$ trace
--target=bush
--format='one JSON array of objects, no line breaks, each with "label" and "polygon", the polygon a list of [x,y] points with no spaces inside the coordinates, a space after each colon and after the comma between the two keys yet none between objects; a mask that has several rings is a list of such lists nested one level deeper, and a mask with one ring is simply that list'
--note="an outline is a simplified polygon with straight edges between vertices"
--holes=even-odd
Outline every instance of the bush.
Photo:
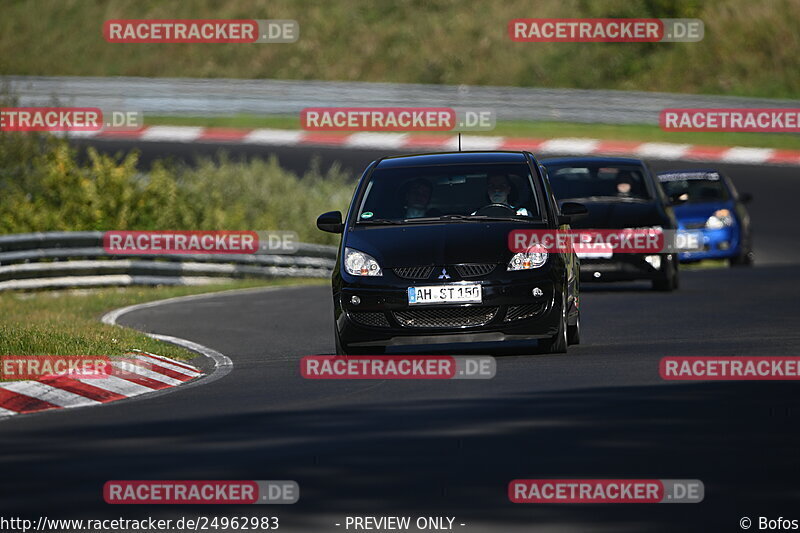
[{"label": "bush", "polygon": [[201,160],[193,167],[156,162],[148,174],[137,171],[138,154],[132,153],[119,158],[99,153],[90,147],[86,160],[82,161],[64,139],[46,135],[15,134],[0,132],[0,233],[70,230],[294,230],[302,242],[336,244],[338,236],[318,231],[315,226],[315,217],[322,212],[335,209],[345,210],[348,205],[355,183],[335,166],[324,175],[315,166],[303,176],[298,176],[280,167],[276,158],[238,163],[223,157],[218,161]]}]

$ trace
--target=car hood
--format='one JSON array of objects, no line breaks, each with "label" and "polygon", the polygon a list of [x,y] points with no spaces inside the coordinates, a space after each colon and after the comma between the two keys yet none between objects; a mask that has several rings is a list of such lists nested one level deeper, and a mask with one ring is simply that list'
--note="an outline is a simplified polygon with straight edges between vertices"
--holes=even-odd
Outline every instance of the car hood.
[{"label": "car hood", "polygon": [[689,220],[705,220],[709,217],[716,211],[720,209],[728,209],[733,210],[733,202],[711,202],[703,203],[683,204],[673,207],[675,215],[680,221]]},{"label": "car hood", "polygon": [[589,212],[587,216],[578,218],[571,224],[571,228],[586,229],[616,229],[665,225],[665,216],[654,201],[634,201],[592,200],[579,198],[566,200],[578,202],[586,206]]},{"label": "car hood", "polygon": [[413,224],[398,226],[373,226],[357,227],[347,233],[345,246],[373,255],[382,268],[391,268],[426,265],[438,265],[468,263],[497,263],[508,261],[511,255],[508,245],[508,233],[516,229],[547,229],[545,224],[506,222],[447,222],[449,223]]}]

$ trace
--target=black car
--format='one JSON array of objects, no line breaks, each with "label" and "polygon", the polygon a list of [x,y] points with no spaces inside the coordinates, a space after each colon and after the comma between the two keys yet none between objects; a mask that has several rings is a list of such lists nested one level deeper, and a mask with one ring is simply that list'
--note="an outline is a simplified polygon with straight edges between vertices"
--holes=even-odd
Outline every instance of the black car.
[{"label": "black car", "polygon": [[[678,227],[672,206],[653,174],[644,162],[637,158],[556,158],[542,160],[558,202],[579,202],[586,206],[590,214],[572,226],[576,229],[626,229],[653,228],[663,230],[674,230]],[[678,288],[678,259],[675,253],[614,253],[608,251],[595,253],[579,253],[581,281],[616,281],[651,280],[654,290],[669,291]]]},{"label": "black car", "polygon": [[339,211],[322,214],[316,222],[321,230],[343,234],[332,279],[337,354],[381,354],[388,347],[416,347],[436,344],[521,341],[524,347],[534,338],[540,350],[561,354],[580,340],[578,263],[574,254],[533,251],[514,253],[508,243],[509,232],[521,229],[565,229],[573,217],[586,213],[581,205],[558,207],[549,184],[531,153],[490,151],[429,154],[383,158],[370,164],[359,181],[345,221]]}]

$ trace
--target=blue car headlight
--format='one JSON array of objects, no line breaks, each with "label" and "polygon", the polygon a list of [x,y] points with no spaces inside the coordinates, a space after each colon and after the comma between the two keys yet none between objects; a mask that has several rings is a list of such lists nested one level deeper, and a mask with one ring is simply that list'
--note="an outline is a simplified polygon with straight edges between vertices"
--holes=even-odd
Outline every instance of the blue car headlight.
[{"label": "blue car headlight", "polygon": [[734,222],[734,219],[729,209],[719,209],[712,214],[707,220],[705,224],[705,228],[714,230],[732,226]]}]

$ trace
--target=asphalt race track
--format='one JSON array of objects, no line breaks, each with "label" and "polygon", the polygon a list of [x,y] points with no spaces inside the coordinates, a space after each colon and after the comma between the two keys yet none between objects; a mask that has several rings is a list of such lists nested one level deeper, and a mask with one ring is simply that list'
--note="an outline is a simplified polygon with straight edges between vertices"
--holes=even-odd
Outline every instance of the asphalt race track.
[{"label": "asphalt race track", "polygon": [[[104,407],[17,417],[0,423],[0,511],[67,518],[276,514],[287,531],[339,531],[346,515],[456,516],[456,531],[740,531],[740,517],[797,517],[800,494],[800,383],[784,382],[681,383],[661,381],[657,365],[661,356],[800,355],[800,253],[794,216],[800,191],[800,170],[794,167],[715,165],[729,172],[740,191],[752,192],[757,264],[756,268],[684,271],[677,294],[654,293],[646,283],[582,287],[582,343],[565,355],[498,355],[497,377],[488,381],[310,381],[299,376],[299,357],[333,352],[330,291],[327,285],[223,295],[135,311],[119,321],[136,329],[187,338],[220,351],[234,360],[234,371],[219,381],[147,399],[118,402]],[[102,483],[115,479],[291,479],[300,483],[301,500],[292,506],[208,507],[107,506],[102,499]],[[701,479],[705,485],[705,502],[685,505],[514,505],[507,500],[507,484],[514,478],[618,478]],[[285,166],[299,168],[310,156],[299,149],[277,150]],[[338,153],[345,167],[358,170],[377,153]],[[712,164],[653,162],[655,170]],[[320,149],[321,158],[334,158],[333,149]]]}]

